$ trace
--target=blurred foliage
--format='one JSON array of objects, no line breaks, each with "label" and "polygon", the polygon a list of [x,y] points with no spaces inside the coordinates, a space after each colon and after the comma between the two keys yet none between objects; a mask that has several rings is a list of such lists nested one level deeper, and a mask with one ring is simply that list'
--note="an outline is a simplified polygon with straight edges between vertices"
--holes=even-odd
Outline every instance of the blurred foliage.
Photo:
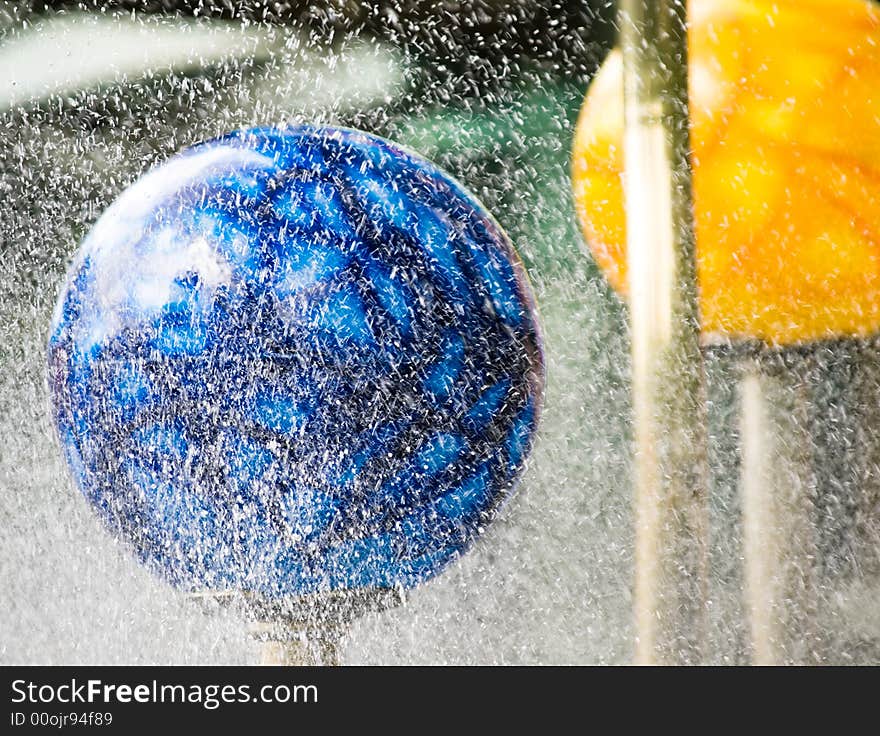
[{"label": "blurred foliage", "polygon": [[573,83],[560,82],[537,87],[520,89],[508,99],[473,103],[466,109],[435,106],[424,114],[413,117],[403,115],[390,126],[390,135],[424,154],[464,180],[505,227],[518,247],[533,278],[551,278],[566,270],[574,270],[584,261],[593,262],[576,246],[580,241],[571,201],[568,171],[571,131],[582,98],[581,87]]}]

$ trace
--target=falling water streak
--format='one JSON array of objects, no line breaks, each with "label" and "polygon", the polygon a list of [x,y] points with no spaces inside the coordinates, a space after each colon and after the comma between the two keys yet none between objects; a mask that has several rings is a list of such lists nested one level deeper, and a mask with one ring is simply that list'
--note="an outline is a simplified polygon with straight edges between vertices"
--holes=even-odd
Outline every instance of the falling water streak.
[{"label": "falling water streak", "polygon": [[700,344],[700,321],[696,276],[687,95],[686,11],[684,3],[667,0],[621,0],[621,19],[624,71],[627,238],[632,335],[636,503],[635,613],[637,637],[636,661],[640,663],[700,663],[705,635],[707,524],[706,494],[707,456],[705,381]]}]

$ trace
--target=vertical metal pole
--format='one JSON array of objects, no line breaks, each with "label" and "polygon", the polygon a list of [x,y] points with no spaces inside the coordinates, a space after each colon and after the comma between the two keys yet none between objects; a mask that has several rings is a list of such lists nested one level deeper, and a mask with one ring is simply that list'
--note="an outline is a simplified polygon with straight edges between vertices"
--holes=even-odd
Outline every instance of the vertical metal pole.
[{"label": "vertical metal pole", "polygon": [[747,363],[741,385],[740,435],[742,450],[741,496],[742,500],[745,592],[751,635],[752,662],[759,665],[818,663],[820,656],[820,640],[816,625],[817,598],[815,526],[813,516],[815,484],[808,412],[809,401],[802,360],[794,360],[794,366],[787,366],[770,355],[760,356]]},{"label": "vertical metal pole", "polygon": [[355,620],[366,613],[383,611],[404,602],[402,589],[373,588],[324,592],[277,600],[267,600],[248,594],[242,595],[243,610],[251,620],[249,633],[261,643],[260,654],[262,664],[294,666],[335,666],[341,664],[344,640]]},{"label": "vertical metal pole", "polygon": [[260,639],[260,665],[287,666],[337,666],[341,664],[341,649],[344,632],[342,627],[323,627],[319,630],[314,628],[279,625],[278,623],[259,623],[251,626],[251,634]]},{"label": "vertical metal pole", "polygon": [[706,427],[705,382],[700,343],[700,322],[695,259],[688,110],[686,8],[683,0],[621,0],[620,15],[624,65],[625,124],[625,190],[632,341],[636,499],[635,618],[637,634],[636,661],[640,663],[700,663],[705,629],[707,525],[706,510]]}]

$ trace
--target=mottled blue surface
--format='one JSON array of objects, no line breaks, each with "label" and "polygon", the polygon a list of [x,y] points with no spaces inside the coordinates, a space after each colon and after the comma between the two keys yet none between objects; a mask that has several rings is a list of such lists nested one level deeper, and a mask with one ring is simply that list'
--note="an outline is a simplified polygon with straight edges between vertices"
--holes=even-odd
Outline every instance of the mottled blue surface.
[{"label": "mottled blue surface", "polygon": [[530,446],[539,410],[543,367],[532,298],[520,263],[501,229],[460,185],[425,160],[368,134],[332,128],[295,127],[241,131],[192,147],[150,172],[123,193],[99,220],[79,250],[56,309],[49,342],[49,377],[59,436],[80,489],[116,532],[132,543],[141,559],[182,588],[243,589],[271,597],[334,589],[411,586],[437,573],[476,537],[512,488]]}]

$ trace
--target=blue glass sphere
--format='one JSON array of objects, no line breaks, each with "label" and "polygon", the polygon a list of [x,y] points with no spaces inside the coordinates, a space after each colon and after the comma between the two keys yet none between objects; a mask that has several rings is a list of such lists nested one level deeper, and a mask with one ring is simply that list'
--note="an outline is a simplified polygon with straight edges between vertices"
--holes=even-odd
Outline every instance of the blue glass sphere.
[{"label": "blue glass sphere", "polygon": [[83,494],[117,534],[131,543],[141,560],[183,589],[250,592],[270,598],[326,591],[412,586],[436,574],[471,543],[510,493],[530,448],[540,407],[544,367],[533,299],[521,265],[506,235],[470,193],[436,166],[386,140],[345,128],[300,126],[238,131],[189,148],[146,174],[108,208],[81,244],[56,307],[48,347],[49,381],[57,430],[70,467]]}]

